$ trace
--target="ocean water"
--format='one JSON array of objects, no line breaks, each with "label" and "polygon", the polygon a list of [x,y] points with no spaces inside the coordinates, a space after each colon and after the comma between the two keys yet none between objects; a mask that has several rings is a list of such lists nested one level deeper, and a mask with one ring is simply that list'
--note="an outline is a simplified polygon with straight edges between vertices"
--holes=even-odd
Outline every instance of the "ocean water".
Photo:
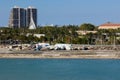
[{"label": "ocean water", "polygon": [[115,60],[110,59],[112,60],[105,59],[101,60],[93,59],[0,59],[0,80],[120,80],[120,60]]}]

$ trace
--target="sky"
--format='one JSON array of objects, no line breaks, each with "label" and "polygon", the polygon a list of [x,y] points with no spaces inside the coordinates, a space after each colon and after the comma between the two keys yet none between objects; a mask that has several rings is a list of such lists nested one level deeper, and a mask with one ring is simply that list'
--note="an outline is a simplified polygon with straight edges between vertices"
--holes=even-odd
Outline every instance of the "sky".
[{"label": "sky", "polygon": [[0,0],[0,26],[7,26],[8,24],[10,13],[11,8],[15,6],[15,5],[23,8],[27,8],[28,6],[32,6],[37,8],[38,10],[38,25],[52,24],[57,25],[73,24],[80,25],[83,23],[90,23],[98,26],[99,25],[107,22],[120,23],[120,0]]}]

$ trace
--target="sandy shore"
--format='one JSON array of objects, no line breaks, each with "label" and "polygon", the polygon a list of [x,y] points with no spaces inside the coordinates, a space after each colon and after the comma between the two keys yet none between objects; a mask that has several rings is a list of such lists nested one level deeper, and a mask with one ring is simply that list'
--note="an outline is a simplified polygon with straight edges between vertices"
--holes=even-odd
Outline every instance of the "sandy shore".
[{"label": "sandy shore", "polygon": [[88,51],[12,51],[0,52],[0,58],[59,58],[57,59],[62,58],[67,58],[65,59],[74,58],[78,59],[76,58],[81,59],[120,59],[120,51],[111,51],[113,50],[109,51],[111,50],[107,51],[101,51],[97,50],[97,51],[90,50]]}]

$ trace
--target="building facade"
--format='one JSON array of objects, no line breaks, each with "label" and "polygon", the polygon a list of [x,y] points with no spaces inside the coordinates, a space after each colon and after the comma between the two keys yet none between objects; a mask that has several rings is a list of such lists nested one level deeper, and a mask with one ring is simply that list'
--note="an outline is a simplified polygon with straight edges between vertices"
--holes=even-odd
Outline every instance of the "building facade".
[{"label": "building facade", "polygon": [[120,28],[120,24],[108,23],[106,23],[101,25],[97,28],[100,29],[119,29]]},{"label": "building facade", "polygon": [[9,27],[12,28],[28,28],[30,24],[31,20],[30,18],[32,18],[35,25],[37,26],[37,9],[35,8],[30,7],[25,9],[26,8],[21,8],[14,6],[16,7],[12,8],[10,15],[9,22]]},{"label": "building facade", "polygon": [[26,26],[29,26],[31,21],[31,17],[33,20],[36,27],[37,25],[37,9],[32,7],[28,7],[26,10]]}]

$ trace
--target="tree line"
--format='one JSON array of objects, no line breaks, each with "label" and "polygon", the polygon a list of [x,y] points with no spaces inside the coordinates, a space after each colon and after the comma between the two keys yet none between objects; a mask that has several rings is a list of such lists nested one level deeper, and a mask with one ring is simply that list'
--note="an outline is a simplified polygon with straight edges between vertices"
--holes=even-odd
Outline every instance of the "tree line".
[{"label": "tree line", "polygon": [[[22,43],[29,43],[46,42],[52,44],[60,43],[77,44],[113,44],[113,42],[116,42],[116,44],[120,44],[120,40],[116,38],[119,38],[120,36],[120,35],[117,35],[120,33],[120,29],[114,30],[99,30],[97,29],[98,27],[92,24],[88,23],[85,23],[79,26],[77,25],[65,25],[60,27],[58,26],[43,26],[45,27],[38,26],[37,29],[33,30],[26,29],[24,28],[16,29],[10,28],[6,28],[4,27],[0,28],[0,40],[1,44],[3,43],[14,44],[15,42]],[[97,33],[89,33],[85,35],[81,35],[76,32],[80,30],[83,31],[97,31]],[[43,36],[40,38],[33,36],[35,34],[45,34],[45,36]],[[26,36],[29,32],[31,35]]]}]

